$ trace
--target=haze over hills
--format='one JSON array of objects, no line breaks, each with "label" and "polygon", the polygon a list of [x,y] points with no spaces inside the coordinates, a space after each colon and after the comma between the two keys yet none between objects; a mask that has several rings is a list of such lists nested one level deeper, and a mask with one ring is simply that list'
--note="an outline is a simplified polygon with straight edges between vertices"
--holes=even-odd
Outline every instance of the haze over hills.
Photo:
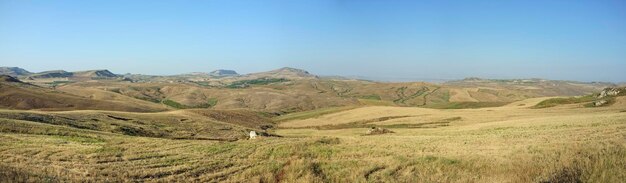
[{"label": "haze over hills", "polygon": [[[422,82],[378,82],[337,77],[320,77],[304,70],[286,67],[270,71],[240,75],[230,70],[219,70],[206,74],[201,73],[169,76],[129,75],[118,75],[106,70],[97,70],[70,72],[60,70],[32,73],[20,68],[6,69],[0,74],[22,73],[17,78],[23,81],[46,88],[53,87],[57,91],[92,99],[110,100],[122,103],[129,101],[147,106],[149,110],[162,110],[168,108],[201,108],[261,110],[278,114],[340,106],[383,105],[390,106],[410,106],[436,108],[474,108],[504,105],[511,102],[535,97],[558,96],[573,96],[584,95],[599,91],[606,87],[615,86],[611,83],[592,82],[558,81],[539,79],[525,79],[503,80],[472,78],[435,84]],[[46,105],[27,105],[33,108],[51,108]]]},{"label": "haze over hills", "polygon": [[0,70],[0,75],[6,75],[23,78],[27,78],[34,79],[34,78],[41,79],[64,78],[90,78],[94,79],[101,78],[116,78],[120,76],[115,74],[107,70],[91,70],[83,71],[69,72],[62,70],[54,70],[35,73],[30,72],[18,67],[2,67]]}]

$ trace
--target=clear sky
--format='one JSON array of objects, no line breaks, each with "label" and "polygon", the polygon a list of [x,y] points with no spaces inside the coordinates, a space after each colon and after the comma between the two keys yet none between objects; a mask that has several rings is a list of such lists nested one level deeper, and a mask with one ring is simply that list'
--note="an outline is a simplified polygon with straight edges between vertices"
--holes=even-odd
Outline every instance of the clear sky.
[{"label": "clear sky", "polygon": [[192,72],[209,72],[215,69],[234,69],[241,73],[264,71],[286,66],[304,69],[316,74],[331,75],[365,76],[371,78],[455,79],[473,76],[491,78],[537,78],[619,82],[626,81],[626,1],[622,0],[485,0],[434,1],[304,0],[270,1],[266,0],[199,0],[195,1],[151,0],[78,0],[74,1],[54,0],[0,0],[0,66],[17,66],[33,71],[60,69],[72,71],[91,69],[109,69],[116,73],[169,74]]}]

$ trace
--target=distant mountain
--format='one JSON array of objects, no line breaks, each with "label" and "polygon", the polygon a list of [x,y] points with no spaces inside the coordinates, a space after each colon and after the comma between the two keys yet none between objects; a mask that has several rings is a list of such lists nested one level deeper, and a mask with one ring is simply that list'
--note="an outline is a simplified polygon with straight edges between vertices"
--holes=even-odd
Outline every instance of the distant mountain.
[{"label": "distant mountain", "polygon": [[603,88],[616,86],[615,84],[606,82],[581,82],[575,81],[549,80],[536,78],[526,79],[486,79],[474,77],[470,77],[462,80],[449,81],[441,84],[445,86],[457,88],[464,88],[464,91],[456,91],[456,93],[468,93],[468,95],[472,95],[472,90],[483,91],[487,91],[493,93],[498,90],[491,91],[489,90],[498,89],[506,89],[514,91],[531,91],[538,96],[570,96],[585,95],[602,90]]},{"label": "distant mountain", "polygon": [[82,77],[99,78],[115,78],[120,76],[113,73],[108,70],[89,70],[87,71],[81,71],[73,72],[74,77]]},{"label": "distant mountain", "polygon": [[447,84],[501,84],[512,85],[535,84],[549,84],[553,85],[562,84],[581,84],[599,86],[614,86],[614,83],[606,82],[582,82],[578,81],[556,80],[550,80],[538,78],[520,79],[487,79],[475,77],[469,77],[462,80],[455,80],[444,82]]},{"label": "distant mountain", "polygon": [[38,79],[61,78],[89,78],[93,79],[112,78],[117,78],[121,76],[111,72],[108,70],[91,70],[83,71],[69,72],[62,70],[53,70],[51,71],[46,71],[38,73],[27,75],[29,78]]},{"label": "distant mountain", "polygon": [[236,71],[232,70],[225,70],[219,69],[221,70],[216,70],[209,73],[209,75],[214,76],[234,76],[239,75]]},{"label": "distant mountain", "polygon": [[32,73],[24,69],[17,67],[0,67],[0,75],[18,76],[24,76],[32,74]]},{"label": "distant mountain", "polygon": [[46,71],[29,75],[30,78],[38,79],[55,78],[65,78],[72,77],[73,75],[73,73],[62,70],[53,70],[51,71]]},{"label": "distant mountain", "polygon": [[247,77],[260,78],[277,78],[296,79],[305,79],[318,78],[318,76],[311,74],[307,71],[300,69],[293,68],[287,67],[286,67],[274,70],[265,72],[254,73],[246,75]]}]

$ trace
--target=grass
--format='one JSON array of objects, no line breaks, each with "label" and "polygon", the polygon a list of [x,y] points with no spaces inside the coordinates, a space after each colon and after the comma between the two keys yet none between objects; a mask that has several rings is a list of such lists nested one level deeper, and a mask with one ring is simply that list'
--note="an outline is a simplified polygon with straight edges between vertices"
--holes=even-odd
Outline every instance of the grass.
[{"label": "grass", "polygon": [[381,100],[381,97],[380,96],[375,94],[370,94],[372,95],[359,96],[358,98],[362,99],[371,100]]},{"label": "grass", "polygon": [[541,102],[534,106],[532,107],[535,108],[547,108],[565,104],[572,104],[590,102],[591,102],[597,99],[592,95],[585,95],[587,96],[579,97],[559,98],[554,98],[545,100]]},{"label": "grass", "polygon": [[[382,124],[379,122],[384,122],[390,120],[410,117],[412,116],[386,116],[388,117],[383,117],[366,120],[357,121],[348,123],[336,124],[315,126],[315,129],[322,130],[348,129],[353,128],[371,128],[375,127],[386,128],[434,128],[448,126],[452,122],[462,120],[462,117],[455,117],[443,119],[436,121],[429,122],[409,123]],[[310,128],[309,126],[304,128]]]},{"label": "grass", "polygon": [[201,86],[206,87],[211,87],[210,83],[209,82],[199,81],[195,81],[192,83],[194,83]]},{"label": "grass", "polygon": [[447,102],[449,103],[445,103],[429,104],[424,107],[430,108],[441,109],[469,109],[491,107],[497,107],[505,105],[509,103],[510,102]]},{"label": "grass", "polygon": [[579,97],[559,98],[548,99],[541,102],[534,106],[532,107],[536,109],[537,109],[553,107],[560,105],[586,103],[582,106],[589,107],[598,107],[598,106],[595,106],[593,102],[601,100],[603,100],[607,101],[607,103],[603,105],[599,106],[599,107],[603,107],[609,106],[615,103],[616,97],[625,96],[626,94],[626,89],[624,88],[615,88],[620,92],[615,96],[607,96],[603,98],[599,99],[596,96],[599,94],[592,94]]},{"label": "grass", "polygon": [[49,85],[54,87],[66,84],[74,83],[74,81],[54,81],[46,84],[50,84]]},{"label": "grass", "polygon": [[[43,135],[50,135],[100,139],[91,135],[86,136],[81,132],[88,131],[95,131],[123,135],[145,137],[151,137],[173,139],[209,139],[230,141],[245,137],[245,131],[252,130],[261,130],[260,127],[264,125],[273,125],[265,121],[254,112],[236,111],[222,111],[213,116],[200,114],[200,115],[190,112],[182,112],[172,113],[168,112],[158,113],[149,113],[145,114],[139,113],[93,112],[92,111],[67,113],[63,112],[59,113],[47,113],[43,114],[39,112],[29,111],[0,111],[0,133],[4,132],[11,133],[29,133]],[[223,121],[215,121],[219,117]]]},{"label": "grass", "polygon": [[[331,124],[370,119],[379,120],[366,122],[378,125],[417,124],[432,120],[448,122],[448,126],[433,128],[407,128],[400,125],[393,129],[394,133],[375,136],[362,136],[367,129],[354,127],[319,131],[313,127],[298,129],[279,129],[275,132],[285,137],[261,137],[256,140],[223,141],[182,139],[163,137],[134,136],[105,130],[119,126],[129,126],[151,130],[152,123],[158,123],[165,132],[173,134],[213,128],[225,122],[210,123],[195,115],[185,115],[185,111],[141,114],[96,112],[91,111],[55,112],[22,111],[33,121],[10,119],[5,114],[0,121],[0,182],[172,182],[176,181],[195,182],[621,182],[626,179],[626,142],[623,138],[626,134],[626,114],[621,103],[601,108],[536,109],[508,107],[484,109],[447,110],[398,107],[369,107],[346,110],[328,109],[290,114],[281,123],[295,122],[304,123],[311,118],[323,120],[331,119]],[[70,123],[101,125],[91,129],[74,128],[60,119],[71,118]],[[197,135],[245,132],[249,129],[240,127],[231,131],[215,131],[197,132]],[[31,116],[38,113],[54,116],[58,123],[47,123]],[[87,121],[92,118],[100,120],[92,123]],[[16,111],[1,111],[6,114]],[[188,120],[180,121],[181,116]]]},{"label": "grass", "polygon": [[166,99],[167,100],[163,100],[162,103],[168,106],[178,109],[184,109],[189,108],[188,106],[184,105],[172,100]]},{"label": "grass", "polygon": [[216,98],[209,98],[207,101],[208,106],[212,107],[216,105],[217,105],[218,101],[218,99]]},{"label": "grass", "polygon": [[182,104],[179,103],[175,101],[167,99],[162,101],[162,103],[168,106],[178,109],[183,109],[202,108],[208,108],[213,107],[218,104],[218,99],[216,98],[209,98],[206,103],[194,106],[189,106]]},{"label": "grass", "polygon": [[[188,140],[173,140],[111,135],[103,135],[103,142],[88,144],[71,141],[63,145],[49,144],[51,136],[8,133],[0,134],[0,173],[13,180],[52,181],[170,181],[181,180],[207,182],[217,181],[236,182],[246,181],[259,182],[391,182],[395,181],[424,182],[440,181],[451,182],[532,182],[568,180],[580,180],[586,182],[618,182],[624,178],[626,149],[620,137],[611,137],[606,133],[623,133],[615,128],[625,127],[623,122],[607,122],[602,126],[590,127],[583,119],[572,122],[561,122],[542,127],[532,124],[511,128],[501,128],[490,126],[480,129],[457,127],[435,131],[400,130],[395,134],[379,136],[337,136],[337,132],[327,131],[324,136],[269,138],[253,141],[223,142]],[[579,138],[586,141],[572,141]]]},{"label": "grass", "polygon": [[343,111],[355,108],[355,107],[348,106],[346,107],[332,107],[313,110],[301,112],[292,113],[284,115],[279,116],[272,119],[276,122],[280,122],[294,120],[304,119],[313,118],[324,115]]},{"label": "grass", "polygon": [[163,101],[159,99],[149,97],[143,96],[133,96],[134,98],[147,101],[155,103],[162,103]]},{"label": "grass", "polygon": [[359,103],[363,104],[361,105],[372,106],[395,106],[396,104],[391,101],[380,100],[366,99],[358,99]]}]

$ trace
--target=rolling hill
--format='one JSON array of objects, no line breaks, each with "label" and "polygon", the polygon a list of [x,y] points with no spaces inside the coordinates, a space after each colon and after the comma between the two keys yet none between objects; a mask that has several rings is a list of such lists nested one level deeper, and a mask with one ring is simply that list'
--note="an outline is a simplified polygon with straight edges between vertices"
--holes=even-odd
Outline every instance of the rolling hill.
[{"label": "rolling hill", "polygon": [[300,69],[282,68],[266,72],[218,77],[207,74],[200,74],[165,76],[124,75],[125,79],[107,70],[97,70],[76,72],[56,71],[43,72],[29,75],[27,82],[45,87],[53,86],[58,91],[68,93],[85,98],[132,104],[145,108],[149,111],[159,110],[197,108],[232,109],[247,109],[273,113],[277,115],[294,112],[342,106],[405,106],[435,108],[474,108],[502,106],[515,101],[538,97],[587,95],[614,85],[609,83],[588,83],[569,81],[558,81],[537,79],[495,80],[474,78],[437,84],[422,82],[377,82],[361,80],[349,80],[338,78],[321,78]]},{"label": "rolling hill", "polygon": [[24,69],[17,67],[0,67],[0,75],[7,75],[15,77],[20,76],[26,76],[32,74],[32,73]]},{"label": "rolling hill", "polygon": [[2,76],[2,81],[0,81],[0,105],[2,108],[15,109],[20,109],[59,110],[75,110],[79,109],[86,110],[103,110],[124,111],[139,112],[162,111],[167,109],[165,108],[153,107],[133,105],[133,104],[120,101],[116,101],[96,100],[71,94],[48,88],[38,86],[22,82],[10,76]]}]

